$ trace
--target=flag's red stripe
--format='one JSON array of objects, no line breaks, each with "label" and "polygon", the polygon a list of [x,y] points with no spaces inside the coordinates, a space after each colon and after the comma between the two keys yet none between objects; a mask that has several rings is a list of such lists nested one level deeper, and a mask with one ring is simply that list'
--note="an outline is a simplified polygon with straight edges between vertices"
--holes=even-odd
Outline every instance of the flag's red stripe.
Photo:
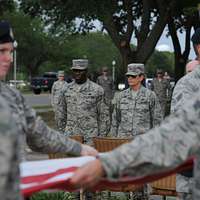
[{"label": "flag's red stripe", "polygon": [[40,183],[45,181],[55,176],[60,175],[66,173],[73,172],[78,168],[76,167],[68,167],[70,168],[65,168],[57,170],[57,171],[44,174],[37,175],[24,177],[21,178],[21,183],[24,184],[32,183],[36,182]]}]

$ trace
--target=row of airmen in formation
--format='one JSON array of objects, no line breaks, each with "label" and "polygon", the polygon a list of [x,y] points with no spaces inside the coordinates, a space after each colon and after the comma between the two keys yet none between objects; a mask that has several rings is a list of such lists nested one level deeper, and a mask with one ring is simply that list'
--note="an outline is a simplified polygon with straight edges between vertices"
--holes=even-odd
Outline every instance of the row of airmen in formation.
[{"label": "row of airmen in formation", "polygon": [[91,138],[95,136],[112,136],[133,138],[134,136],[142,134],[148,130],[161,122],[165,113],[168,98],[171,89],[169,80],[163,79],[163,73],[159,69],[157,72],[157,78],[152,81],[151,86],[152,91],[142,85],[142,83],[145,77],[144,66],[143,64],[136,63],[128,65],[128,70],[126,74],[129,86],[129,88],[121,92],[116,94],[114,98],[113,82],[111,77],[107,75],[108,69],[104,67],[102,75],[97,78],[97,84],[87,78],[88,60],[79,59],[73,61],[72,69],[74,81],[70,83],[66,83],[64,80],[64,71],[58,71],[58,81],[53,83],[51,100],[55,113],[55,119],[58,129],[67,135],[79,134],[84,136],[86,142],[91,143]]},{"label": "row of airmen in formation", "polygon": [[[142,85],[142,83],[145,77],[144,64],[136,63],[129,64],[126,75],[128,82],[129,88],[116,95],[113,100],[113,82],[111,77],[107,75],[107,69],[103,67],[103,74],[97,80],[97,84],[87,78],[88,65],[88,60],[84,59],[73,60],[72,70],[74,81],[70,83],[66,83],[64,80],[64,72],[59,70],[58,75],[59,80],[54,83],[52,89],[52,103],[55,113],[55,120],[58,128],[65,136],[80,135],[84,136],[84,142],[91,145],[93,136],[108,136],[132,139],[139,135],[146,133],[149,130],[157,125],[159,125],[163,118],[167,101],[167,94],[169,94],[170,84],[168,80],[163,79],[161,70],[157,72],[158,78],[151,83],[152,91]],[[147,192],[147,187],[143,187],[145,188],[134,193],[135,199],[148,199]],[[159,95],[159,99],[155,93],[155,91]]]}]

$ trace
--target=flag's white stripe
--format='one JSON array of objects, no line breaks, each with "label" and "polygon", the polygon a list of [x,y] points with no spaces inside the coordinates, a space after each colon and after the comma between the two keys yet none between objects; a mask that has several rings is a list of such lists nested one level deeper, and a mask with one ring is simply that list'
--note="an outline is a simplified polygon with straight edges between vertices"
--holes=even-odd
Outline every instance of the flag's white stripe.
[{"label": "flag's white stripe", "polygon": [[74,158],[56,159],[39,161],[34,161],[24,162],[20,164],[20,171],[21,177],[24,177],[38,175],[50,173],[54,172],[60,169],[71,167],[79,167],[85,164],[90,161],[94,160],[95,158],[90,156],[87,156],[83,157]]}]

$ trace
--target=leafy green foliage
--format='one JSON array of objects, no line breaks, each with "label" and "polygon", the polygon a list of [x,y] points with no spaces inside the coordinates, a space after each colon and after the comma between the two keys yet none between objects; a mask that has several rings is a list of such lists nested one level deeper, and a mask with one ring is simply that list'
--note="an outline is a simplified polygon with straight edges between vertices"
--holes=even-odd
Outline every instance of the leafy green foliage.
[{"label": "leafy green foliage", "polygon": [[166,70],[172,77],[174,74],[174,57],[173,53],[167,52],[160,52],[155,50],[154,52],[148,61],[146,65],[147,78],[148,77],[154,77],[157,69],[161,69],[165,72]]},{"label": "leafy green foliage", "polygon": [[42,192],[34,194],[31,198],[31,200],[72,200],[72,197],[70,193],[65,192],[61,191],[63,192],[52,192],[54,193],[48,192]]},{"label": "leafy green foliage", "polygon": [[[79,58],[89,58],[89,71],[94,74],[99,74],[101,67],[106,66],[112,71],[112,61],[116,60],[116,78],[118,83],[124,80],[124,73],[127,68],[123,69],[123,62],[120,54],[109,35],[103,32],[92,32],[86,35],[78,34],[72,34],[71,29],[67,29],[61,23],[56,29],[52,29],[44,24],[43,20],[37,17],[33,18],[19,10],[14,11],[16,12],[7,12],[0,18],[9,20],[13,27],[15,37],[18,43],[17,52],[18,71],[24,79],[25,74],[32,75],[41,75],[47,71],[52,71],[65,70],[67,74],[70,74],[72,59]],[[165,65],[167,68],[171,69],[170,64],[166,64],[170,58],[165,59],[166,55],[160,59],[153,59],[148,66],[149,75],[153,74],[155,66]],[[131,45],[131,49],[135,49],[138,47]],[[156,54],[158,58],[160,53]],[[166,70],[170,72],[172,70]]]},{"label": "leafy green foliage", "polygon": [[[91,0],[74,0],[64,1],[56,0],[52,1],[42,0],[20,0],[21,9],[23,9],[25,13],[29,13],[32,17],[39,15],[43,18],[46,24],[51,24],[52,30],[58,26],[62,25],[64,27],[72,26],[71,30],[76,33],[87,33],[95,27],[94,20],[99,20],[102,24],[102,28],[108,33],[119,52],[123,60],[122,64],[124,72],[129,62],[141,62],[145,63],[152,52],[167,22],[167,14],[171,7],[174,1],[172,0],[158,0],[160,1],[148,0],[142,1],[138,0],[134,1],[130,0],[125,1],[121,0],[99,0],[95,1]],[[137,41],[137,48],[133,49],[131,47],[131,40],[132,36],[135,36]],[[75,23],[78,18],[80,22],[79,25]]]},{"label": "leafy green foliage", "polygon": [[13,0],[1,0],[0,3],[0,14],[1,16],[4,12],[10,10],[8,11],[13,11],[15,8],[15,4]]}]

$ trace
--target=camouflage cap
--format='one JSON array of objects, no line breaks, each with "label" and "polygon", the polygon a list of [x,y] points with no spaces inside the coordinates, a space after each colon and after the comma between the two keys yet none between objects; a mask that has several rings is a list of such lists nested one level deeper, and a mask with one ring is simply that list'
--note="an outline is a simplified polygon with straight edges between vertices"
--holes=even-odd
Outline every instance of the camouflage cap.
[{"label": "camouflage cap", "polygon": [[104,72],[108,71],[108,68],[107,67],[103,67],[102,70]]},{"label": "camouflage cap", "polygon": [[58,76],[64,76],[64,71],[58,71]]},{"label": "camouflage cap", "polygon": [[130,63],[132,64],[128,64],[128,69],[126,75],[126,76],[131,75],[135,76],[136,75],[144,74],[145,73],[144,70],[144,64],[140,63]]},{"label": "camouflage cap", "polygon": [[157,69],[156,72],[158,74],[164,74],[163,70],[161,69]]},{"label": "camouflage cap", "polygon": [[72,68],[70,69],[74,70],[72,69],[84,70],[88,68],[88,60],[86,59],[76,59],[72,60]]},{"label": "camouflage cap", "polygon": [[198,28],[197,28],[192,36],[191,40],[193,43],[194,44],[200,44],[200,27]]},{"label": "camouflage cap", "polygon": [[13,34],[12,29],[9,23],[4,21],[1,21],[0,24],[0,44],[6,43],[9,42],[14,42],[14,38]]}]

